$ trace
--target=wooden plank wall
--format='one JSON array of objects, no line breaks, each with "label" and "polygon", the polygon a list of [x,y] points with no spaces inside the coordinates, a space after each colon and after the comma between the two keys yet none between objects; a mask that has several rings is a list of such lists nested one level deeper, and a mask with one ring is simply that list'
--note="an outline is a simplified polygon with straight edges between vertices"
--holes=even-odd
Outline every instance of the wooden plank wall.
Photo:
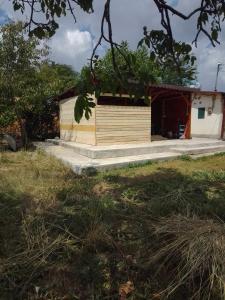
[{"label": "wooden plank wall", "polygon": [[96,105],[96,137],[97,145],[121,144],[124,143],[149,142],[151,139],[151,107],[125,106],[120,106],[100,105]]},{"label": "wooden plank wall", "polygon": [[74,142],[87,144],[94,145],[96,144],[96,137],[95,130],[96,132],[95,121],[95,109],[92,109],[92,115],[89,120],[86,120],[85,117],[82,118],[79,124],[75,121],[74,116],[74,110],[76,99],[76,97],[73,97],[60,101],[60,138],[63,140],[70,141],[74,141]]}]

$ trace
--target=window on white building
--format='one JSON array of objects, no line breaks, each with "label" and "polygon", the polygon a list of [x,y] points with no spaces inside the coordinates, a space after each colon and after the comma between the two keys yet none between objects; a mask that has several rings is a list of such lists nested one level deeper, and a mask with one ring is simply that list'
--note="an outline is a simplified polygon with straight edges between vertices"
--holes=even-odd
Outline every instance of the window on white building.
[{"label": "window on white building", "polygon": [[205,107],[200,107],[202,108],[198,108],[198,119],[204,119],[205,117]]}]

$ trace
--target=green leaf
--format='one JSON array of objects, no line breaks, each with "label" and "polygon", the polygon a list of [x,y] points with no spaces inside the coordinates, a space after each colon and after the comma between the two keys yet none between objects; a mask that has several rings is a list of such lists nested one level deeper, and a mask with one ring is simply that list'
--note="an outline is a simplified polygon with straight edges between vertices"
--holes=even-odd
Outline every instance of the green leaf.
[{"label": "green leaf", "polygon": [[30,33],[30,35],[33,35],[40,39],[44,38],[45,36],[45,32],[43,28],[41,27],[37,27],[33,29]]},{"label": "green leaf", "polygon": [[85,100],[84,98],[81,94],[80,96],[78,96],[76,101],[74,109],[74,113],[75,121],[78,123],[80,123],[81,118],[82,120],[84,110],[85,102],[84,104]]},{"label": "green leaf", "polygon": [[138,44],[137,48],[141,47],[143,45],[144,39],[141,39]]},{"label": "green leaf", "polygon": [[20,9],[21,9],[22,6],[20,6],[22,5],[17,2],[15,2],[13,6],[14,10],[16,11]]},{"label": "green leaf", "polygon": [[89,107],[91,108],[93,108],[97,105],[93,102],[89,102]]},{"label": "green leaf", "polygon": [[217,41],[218,39],[218,30],[217,29],[213,29],[211,33],[211,36],[214,41]]},{"label": "green leaf", "polygon": [[85,110],[85,117],[88,121],[89,120],[91,115],[92,115],[92,112],[90,108],[88,106]]},{"label": "green leaf", "polygon": [[153,52],[155,51],[151,51],[150,58],[153,62],[154,61],[156,57],[155,53]]},{"label": "green leaf", "polygon": [[95,92],[95,97],[98,99],[100,97],[101,91],[100,89],[96,89]]},{"label": "green leaf", "polygon": [[144,40],[146,45],[147,45],[148,48],[150,48],[150,39],[149,38],[145,38]]},{"label": "green leaf", "polygon": [[66,4],[63,0],[61,3],[61,6],[64,10],[66,8]]},{"label": "green leaf", "polygon": [[193,56],[191,58],[191,62],[192,66],[195,64],[196,58],[197,57]]},{"label": "green leaf", "polygon": [[62,8],[58,5],[55,5],[54,10],[58,18],[59,17],[60,17],[62,12]]},{"label": "green leaf", "polygon": [[89,13],[92,12],[93,12],[93,0],[77,0],[77,4],[85,11]]},{"label": "green leaf", "polygon": [[43,1],[41,1],[41,6],[42,12],[45,12],[45,2]]},{"label": "green leaf", "polygon": [[135,55],[132,53],[131,56],[131,61],[133,65],[135,65],[137,60]]},{"label": "green leaf", "polygon": [[188,53],[192,51],[192,49],[191,45],[187,44],[185,46],[185,51]]}]

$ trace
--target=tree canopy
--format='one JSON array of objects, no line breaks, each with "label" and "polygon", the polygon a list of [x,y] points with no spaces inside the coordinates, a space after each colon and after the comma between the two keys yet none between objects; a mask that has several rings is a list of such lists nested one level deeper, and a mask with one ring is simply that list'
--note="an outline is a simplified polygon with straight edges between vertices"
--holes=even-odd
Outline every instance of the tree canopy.
[{"label": "tree canopy", "polygon": [[25,136],[25,128],[23,124],[29,114],[32,114],[32,119],[35,120],[35,116],[43,114],[51,111],[48,104],[48,99],[60,93],[65,89],[75,85],[77,76],[70,66],[56,64],[48,60],[49,49],[45,44],[35,37],[27,37],[23,24],[21,22],[17,23],[11,23],[0,28],[0,113],[0,126],[4,127],[12,123],[16,120],[19,121]]},{"label": "tree canopy", "polygon": [[48,50],[44,48],[39,48],[40,43],[38,39],[34,37],[27,39],[24,34],[22,22],[15,24],[11,24],[3,26],[0,31],[1,34],[0,43],[0,104],[1,114],[0,119],[1,125],[7,125],[7,123],[12,121],[19,116],[22,118],[25,107],[32,105],[32,102],[35,98],[35,91],[34,86],[36,85],[35,78],[35,71],[41,61],[47,54]]},{"label": "tree canopy", "polygon": [[[181,54],[180,49],[177,49],[176,55],[178,59],[176,63],[179,63],[179,70],[170,55],[165,53],[163,57],[158,55],[150,55],[148,48],[145,44],[139,46],[137,50],[133,51],[129,49],[127,42],[122,42],[120,48],[115,49],[114,54],[114,63],[112,57],[112,49],[109,49],[104,56],[100,58],[96,56],[94,61],[93,70],[93,74],[89,65],[85,66],[82,70],[76,86],[76,91],[78,92],[79,96],[76,102],[75,113],[75,118],[78,123],[84,114],[86,118],[89,118],[91,112],[90,108],[94,106],[92,99],[87,95],[94,93],[98,97],[100,93],[109,92],[113,94],[123,92],[128,94],[132,97],[139,98],[145,96],[147,102],[148,100],[148,85],[154,83],[165,83],[181,85],[190,85],[196,78],[195,58],[191,63],[185,51]],[[114,64],[117,66],[115,71]]]}]

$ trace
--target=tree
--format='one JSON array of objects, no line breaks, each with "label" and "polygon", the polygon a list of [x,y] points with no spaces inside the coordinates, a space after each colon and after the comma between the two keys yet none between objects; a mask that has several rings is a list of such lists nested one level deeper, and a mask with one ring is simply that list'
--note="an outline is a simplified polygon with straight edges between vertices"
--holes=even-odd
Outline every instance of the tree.
[{"label": "tree", "polygon": [[26,38],[23,28],[23,24],[19,22],[20,23],[12,23],[1,28],[0,32],[1,36],[0,41],[0,104],[1,114],[0,121],[2,126],[7,125],[16,120],[20,123],[22,137],[24,142],[27,140],[24,121],[24,112],[31,106],[33,101],[35,101],[35,92],[36,80],[35,71],[41,61],[48,53],[47,48],[41,47],[38,39],[34,37],[30,38]]},{"label": "tree", "polygon": [[55,137],[58,134],[57,129],[58,131],[57,123],[59,111],[59,107],[58,102],[54,100],[57,95],[70,88],[76,85],[78,78],[78,73],[71,68],[70,66],[66,65],[57,64],[53,62],[43,62],[36,71],[37,84],[36,87],[37,94],[36,99],[36,103],[25,113],[27,128],[28,135],[30,138],[43,139]]},{"label": "tree", "polygon": [[196,66],[195,64],[191,64],[186,61],[184,56],[182,56],[179,61],[179,70],[178,72],[177,65],[173,62],[175,61],[171,60],[165,61],[163,65],[160,65],[160,74],[161,82],[167,84],[172,84],[176,85],[189,86],[193,84],[194,81],[195,83],[197,79],[196,74],[197,73]]},{"label": "tree", "polygon": [[72,87],[76,84],[79,74],[79,73],[73,70],[72,67],[64,64],[59,64],[52,61],[48,62],[45,62],[41,64],[38,71],[38,75],[40,82],[46,86],[42,89],[45,91],[47,97],[53,96],[63,92],[65,90]]},{"label": "tree", "polygon": [[[112,51],[110,48],[102,58],[97,58],[95,62],[94,72],[97,80],[103,85],[98,85],[102,92],[107,92],[111,91],[116,93],[119,90],[125,89],[127,93],[131,89],[133,89],[132,93],[139,90],[142,95],[145,91],[140,89],[142,89],[150,84],[159,81],[160,71],[157,65],[151,58],[146,47],[141,47],[134,51],[130,50],[127,42],[122,42],[120,49],[116,49],[114,54],[118,72],[114,68],[112,58]],[[135,86],[130,84],[135,81]]]},{"label": "tree", "polygon": [[[112,51],[110,48],[102,58],[95,57],[93,72],[95,76],[93,79],[90,67],[86,66],[82,69],[80,77],[77,83],[76,89],[80,95],[79,96],[76,102],[75,113],[75,118],[78,123],[84,114],[86,118],[89,118],[91,112],[90,108],[94,105],[91,98],[88,98],[88,94],[95,93],[97,97],[103,92],[121,93],[119,92],[127,93],[138,98],[145,96],[148,102],[148,88],[151,83],[166,83],[188,85],[195,79],[196,75],[195,60],[193,60],[193,65],[186,56],[189,49],[186,51],[185,45],[178,45],[176,49],[179,51],[175,52],[179,66],[179,72],[170,54],[164,53],[161,56],[157,55],[150,55],[146,45],[141,45],[137,50],[133,51],[130,50],[127,42],[122,42],[121,47],[114,50],[114,58],[117,70],[115,70],[112,59]],[[179,47],[184,47],[184,50],[180,51]]]},{"label": "tree", "polygon": [[129,94],[132,96],[134,95],[139,98],[145,95],[148,102],[145,90],[149,83],[158,82],[159,70],[149,56],[148,51],[146,47],[142,47],[134,51],[129,50],[127,42],[122,42],[121,47],[115,50],[115,62],[118,70],[115,70],[112,59],[112,51],[110,48],[102,58],[96,56],[94,61],[93,74],[90,65],[84,67],[81,72],[76,88],[78,92],[79,96],[76,102],[75,111],[75,119],[78,123],[83,116],[88,119],[91,113],[91,108],[95,105],[92,100],[88,95],[95,93],[97,97],[103,92],[109,92],[116,93],[124,92]]},{"label": "tree", "polygon": [[47,61],[49,51],[48,47],[40,43],[36,37],[27,37],[23,24],[19,22],[6,25],[1,28],[0,45],[0,126],[6,126],[12,123],[16,120],[20,123],[21,133],[24,144],[27,144],[27,117],[32,115],[31,121],[37,119],[42,113],[46,113],[50,111],[49,107],[49,98],[60,93],[66,88],[74,85],[76,81],[77,73],[72,70],[71,67],[52,63]]}]

